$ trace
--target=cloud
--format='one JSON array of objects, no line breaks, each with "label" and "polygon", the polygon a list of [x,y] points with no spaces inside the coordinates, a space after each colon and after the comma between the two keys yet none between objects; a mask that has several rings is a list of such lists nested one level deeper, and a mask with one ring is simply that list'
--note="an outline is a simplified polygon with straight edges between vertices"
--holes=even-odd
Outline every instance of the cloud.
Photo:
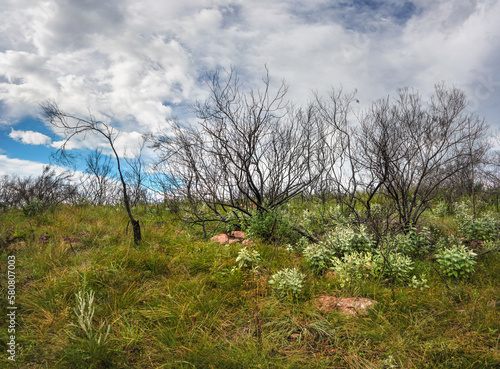
[{"label": "cloud", "polygon": [[[47,98],[55,99],[63,110],[82,116],[92,114],[117,124],[121,132],[143,132],[154,129],[171,115],[189,116],[186,106],[206,96],[207,91],[200,77],[213,68],[235,66],[249,86],[258,87],[266,63],[277,84],[284,77],[291,86],[290,97],[302,104],[310,98],[311,90],[325,91],[342,84],[346,90],[358,89],[360,100],[366,103],[394,92],[397,87],[412,86],[426,92],[432,90],[434,83],[444,80],[463,88],[474,97],[482,79],[497,81],[500,43],[499,3],[492,0],[465,1],[443,0],[332,2],[324,0],[271,2],[263,0],[249,2],[222,0],[165,1],[147,0],[74,1],[66,0],[7,0],[0,14],[0,100],[3,104],[0,120],[10,120],[39,112],[38,103]],[[478,99],[477,109],[492,105],[500,90],[495,84],[487,99]]]},{"label": "cloud", "polygon": [[[32,161],[13,158],[0,154],[0,161],[3,163],[0,167],[0,175],[10,175],[15,174],[20,177],[31,176],[38,176],[42,174],[43,169],[47,164]],[[61,173],[68,169],[57,166],[50,166],[56,169],[56,173]]]},{"label": "cloud", "polygon": [[35,145],[42,145],[46,146],[51,144],[51,138],[39,132],[29,131],[24,131],[11,129],[11,131],[8,136],[15,140],[24,144]]}]

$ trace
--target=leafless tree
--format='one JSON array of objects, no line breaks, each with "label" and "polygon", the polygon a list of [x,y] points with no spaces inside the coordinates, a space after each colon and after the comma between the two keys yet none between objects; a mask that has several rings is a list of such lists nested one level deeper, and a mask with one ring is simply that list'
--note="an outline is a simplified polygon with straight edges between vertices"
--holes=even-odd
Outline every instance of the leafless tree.
[{"label": "leafless tree", "polygon": [[396,223],[403,230],[417,223],[423,212],[441,188],[458,175],[475,173],[488,148],[484,140],[488,127],[484,120],[466,112],[467,102],[465,94],[456,88],[447,89],[444,84],[435,85],[435,93],[429,102],[424,102],[419,94],[406,88],[399,90],[395,101],[388,98],[376,101],[365,113],[356,113],[352,105],[357,101],[353,94],[343,94],[341,90],[331,92],[329,99],[315,98],[322,121],[333,128],[336,133],[335,138],[327,147],[335,147],[331,151],[335,157],[324,156],[329,163],[328,169],[323,174],[321,183],[332,191],[340,202],[346,206],[359,222],[366,222],[379,240]]},{"label": "leafless tree", "polygon": [[448,89],[443,85],[435,85],[435,92],[429,103],[424,103],[419,94],[408,89],[401,89],[395,101],[391,103],[389,99],[380,100],[374,103],[371,109],[362,119],[358,146],[357,161],[363,171],[369,171],[376,180],[373,184],[387,197],[393,201],[398,217],[399,223],[405,230],[411,225],[415,225],[431,200],[436,196],[441,185],[454,175],[465,169],[473,170],[473,163],[480,161],[485,152],[484,140],[488,127],[485,122],[474,115],[466,112],[467,100],[463,92],[455,88]]},{"label": "leafless tree", "polygon": [[147,203],[146,175],[146,163],[144,159],[143,154],[146,142],[146,138],[145,137],[140,140],[139,151],[134,154],[133,157],[125,157],[125,160],[128,165],[128,169],[125,173],[125,177],[130,189],[130,194],[129,194],[131,203],[135,206],[141,203]]},{"label": "leafless tree", "polygon": [[34,178],[30,176],[26,177],[10,176],[4,176],[0,182],[0,206],[4,208],[16,207],[20,207],[28,205],[34,201],[38,201],[45,206],[54,205],[66,202],[71,202],[75,200],[77,193],[76,186],[71,182],[72,174],[68,171],[64,171],[58,174],[50,165],[44,167],[41,175]]},{"label": "leafless tree", "polygon": [[124,204],[133,229],[134,239],[135,244],[141,243],[141,230],[139,221],[134,218],[131,211],[130,201],[127,190],[127,185],[122,171],[120,157],[115,148],[115,143],[118,133],[111,125],[98,120],[92,115],[87,118],[83,118],[71,115],[64,112],[57,106],[56,102],[47,100],[41,104],[45,118],[50,124],[59,129],[63,130],[66,137],[62,145],[58,150],[58,155],[63,158],[67,158],[69,154],[66,149],[66,146],[73,137],[80,135],[94,134],[102,137],[107,141],[116,161],[119,178],[122,185]]},{"label": "leafless tree", "polygon": [[86,164],[85,175],[80,184],[82,197],[87,199],[94,204],[98,205],[107,204],[112,204],[116,201],[115,192],[116,188],[113,177],[113,166],[111,162],[112,158],[103,154],[100,147],[89,154],[85,159]]},{"label": "leafless tree", "polygon": [[211,94],[206,101],[198,103],[193,107],[198,119],[198,126],[183,125],[174,121],[168,133],[162,132],[150,137],[164,167],[163,171],[171,180],[169,184],[175,194],[189,201],[193,221],[202,223],[208,220],[224,222],[226,213],[237,209],[241,214],[250,215],[253,209],[264,212],[277,208],[313,185],[321,176],[325,163],[321,155],[326,141],[324,127],[319,119],[315,105],[311,104],[305,108],[295,108],[285,99],[288,88],[283,81],[273,94],[269,73],[264,77],[262,89],[245,92],[236,72],[232,69],[224,72],[215,71],[205,79]]}]

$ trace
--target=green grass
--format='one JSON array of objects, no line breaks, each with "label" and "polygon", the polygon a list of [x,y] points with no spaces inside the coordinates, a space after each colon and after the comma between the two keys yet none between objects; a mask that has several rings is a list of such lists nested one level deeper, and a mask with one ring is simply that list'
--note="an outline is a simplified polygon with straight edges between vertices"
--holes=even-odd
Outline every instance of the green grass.
[{"label": "green grass", "polygon": [[[357,295],[378,300],[378,305],[365,316],[345,317],[337,312],[322,312],[315,309],[314,299],[322,294],[350,297],[334,278],[313,273],[298,252],[288,253],[284,248],[257,241],[252,247],[259,251],[263,260],[260,272],[242,271],[231,272],[241,245],[221,245],[201,239],[198,233],[177,223],[173,217],[159,210],[135,209],[143,227],[143,244],[134,247],[130,228],[126,234],[127,218],[122,208],[84,206],[80,207],[64,207],[30,218],[15,210],[0,214],[1,268],[1,306],[3,314],[7,311],[6,287],[7,255],[16,255],[17,349],[17,367],[54,368],[376,368],[500,368],[500,255],[494,253],[481,256],[471,278],[457,281],[441,279],[427,258],[417,262],[418,269],[427,272],[429,288],[422,291],[406,287],[395,287],[368,280],[358,285]],[[306,275],[304,295],[297,302],[279,301],[268,284],[270,276],[282,268],[296,266]],[[79,328],[76,310],[78,306],[77,293],[95,292],[95,310],[89,335]],[[2,352],[6,352],[8,337],[5,325],[0,336]],[[447,232],[453,224],[447,217],[438,227]],[[0,361],[14,367],[3,354]],[[108,324],[109,336],[103,339]]]}]

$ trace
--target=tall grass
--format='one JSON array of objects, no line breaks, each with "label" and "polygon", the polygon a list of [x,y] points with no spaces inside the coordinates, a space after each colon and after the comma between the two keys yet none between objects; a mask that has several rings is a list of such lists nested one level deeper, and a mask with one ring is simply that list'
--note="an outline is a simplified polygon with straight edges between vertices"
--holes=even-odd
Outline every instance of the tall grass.
[{"label": "tall grass", "polygon": [[[417,260],[415,268],[427,274],[429,288],[421,290],[372,279],[362,281],[356,291],[357,296],[375,299],[379,303],[366,315],[347,317],[337,311],[325,312],[316,309],[314,299],[325,294],[351,298],[349,291],[341,288],[335,276],[315,273],[305,261],[301,253],[260,241],[255,242],[251,249],[258,251],[262,260],[258,269],[234,270],[241,244],[221,245],[201,239],[200,234],[180,224],[167,212],[145,208],[136,210],[143,227],[143,243],[137,247],[126,233],[127,219],[117,207],[78,207],[59,207],[51,212],[28,217],[16,210],[0,213],[1,261],[13,253],[17,258],[18,344],[18,367],[59,368],[353,368],[498,368],[500,363],[500,255],[493,253],[479,257],[473,274],[467,279],[443,279],[430,255]],[[301,297],[291,301],[277,297],[268,283],[270,276],[287,267],[294,267],[306,276]],[[455,231],[449,215],[435,218],[436,227],[445,232]],[[6,289],[3,281],[1,295],[2,311],[6,311]],[[1,337],[2,350],[6,350],[7,336],[4,328]],[[1,262],[0,274],[6,276],[6,263]],[[2,365],[17,367],[1,356]]]}]

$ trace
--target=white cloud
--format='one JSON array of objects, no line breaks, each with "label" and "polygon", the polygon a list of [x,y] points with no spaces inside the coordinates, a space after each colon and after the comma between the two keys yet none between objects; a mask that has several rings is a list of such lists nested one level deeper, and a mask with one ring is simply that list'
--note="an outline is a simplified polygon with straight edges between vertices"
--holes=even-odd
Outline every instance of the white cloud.
[{"label": "white cloud", "polygon": [[[2,164],[0,167],[0,175],[12,175],[14,174],[20,177],[31,176],[38,176],[42,174],[43,168],[48,164],[26,160],[11,158],[6,155],[0,155],[0,161]],[[56,173],[61,173],[67,169],[57,166],[52,166],[56,171]]]},{"label": "white cloud", "polygon": [[24,131],[11,129],[9,136],[16,141],[20,142],[24,144],[35,145],[51,145],[51,138],[39,132],[29,131]]},{"label": "white cloud", "polygon": [[[266,63],[275,81],[285,78],[291,87],[289,97],[302,103],[309,99],[311,88],[321,92],[342,84],[346,90],[358,89],[360,101],[365,104],[394,92],[397,87],[413,86],[425,93],[432,90],[434,83],[444,80],[465,89],[476,100],[478,112],[487,107],[491,115],[500,92],[498,63],[500,56],[500,3],[493,0],[436,0],[416,0],[411,3],[393,1],[339,3],[324,0],[308,1],[289,0],[280,2],[229,0],[158,1],[152,0],[69,1],[6,0],[0,15],[0,97],[5,107],[0,114],[1,121],[39,112],[38,103],[47,98],[55,99],[63,110],[85,117],[90,112],[100,119],[112,121],[123,134],[153,130],[170,115],[187,115],[183,108],[208,93],[199,78],[210,68],[236,66],[250,86],[258,86]],[[489,86],[484,87],[484,80],[490,80]],[[83,142],[74,146],[87,147]]]}]

